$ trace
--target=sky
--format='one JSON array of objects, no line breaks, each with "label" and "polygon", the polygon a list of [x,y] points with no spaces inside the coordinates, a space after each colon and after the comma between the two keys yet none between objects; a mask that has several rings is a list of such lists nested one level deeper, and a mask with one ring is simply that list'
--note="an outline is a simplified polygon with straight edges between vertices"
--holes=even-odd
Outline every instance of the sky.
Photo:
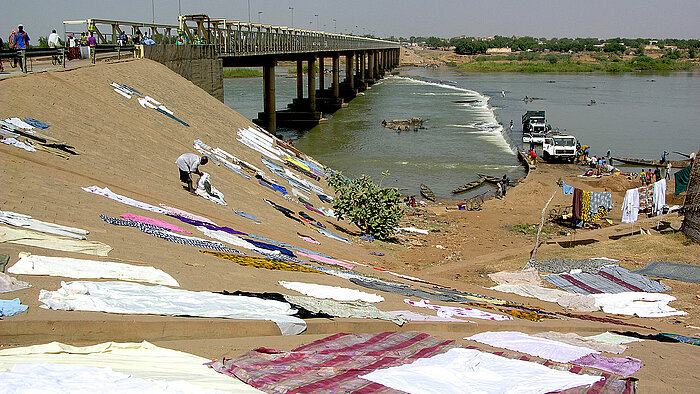
[{"label": "sky", "polygon": [[60,34],[63,30],[62,21],[92,18],[144,22],[149,22],[154,18],[157,23],[177,25],[178,3],[183,14],[207,14],[211,17],[245,21],[268,24],[341,33],[368,34],[385,37],[435,36],[449,38],[461,35],[483,37],[495,35],[544,37],[653,38],[700,38],[700,0],[484,0],[480,1],[434,0],[315,0],[110,0],[0,0],[0,33],[5,40],[13,27],[22,22],[30,36],[46,36],[55,28]]}]

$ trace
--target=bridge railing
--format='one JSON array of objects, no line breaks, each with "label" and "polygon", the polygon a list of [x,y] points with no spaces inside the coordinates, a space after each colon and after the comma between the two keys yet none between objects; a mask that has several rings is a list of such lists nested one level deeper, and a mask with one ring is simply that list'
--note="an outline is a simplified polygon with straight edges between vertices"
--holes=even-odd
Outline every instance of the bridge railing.
[{"label": "bridge railing", "polygon": [[71,21],[64,21],[64,37],[71,32],[67,29],[85,29],[94,33],[99,44],[116,44],[119,34],[142,35],[146,33],[158,43],[175,43],[182,34],[181,40],[191,44],[206,44],[215,46],[219,54],[224,55],[239,56],[330,51],[365,50],[398,48],[399,44],[395,42],[356,36],[298,29],[287,27],[250,23],[232,20],[210,18],[206,15],[180,15],[178,25],[172,25],[99,19],[90,19]]}]

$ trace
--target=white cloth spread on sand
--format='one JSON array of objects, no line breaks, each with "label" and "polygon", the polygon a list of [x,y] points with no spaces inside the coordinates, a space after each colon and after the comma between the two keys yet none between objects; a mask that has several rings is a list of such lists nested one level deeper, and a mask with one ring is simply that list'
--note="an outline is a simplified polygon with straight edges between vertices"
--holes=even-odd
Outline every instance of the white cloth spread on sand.
[{"label": "white cloth spread on sand", "polygon": [[487,276],[497,284],[527,284],[538,285],[540,286],[544,284],[538,273],[537,269],[533,268],[529,268],[521,271],[502,271],[490,274]]},{"label": "white cloth spread on sand", "polygon": [[403,316],[406,320],[411,321],[434,322],[444,322],[467,323],[471,323],[476,324],[475,322],[467,320],[450,317],[444,317],[432,315],[428,315],[414,312],[410,311],[387,311],[386,313],[393,316]]},{"label": "white cloth spread on sand", "polygon": [[443,317],[450,317],[454,316],[461,317],[500,321],[513,320],[511,316],[497,314],[466,307],[454,307],[437,305],[433,305],[427,300],[413,301],[409,299],[405,299],[404,302],[410,305],[423,308],[431,309],[437,311],[437,315]]},{"label": "white cloth spread on sand", "polygon": [[309,283],[295,282],[278,281],[279,284],[287,289],[293,290],[308,296],[324,299],[332,299],[338,301],[361,301],[373,303],[384,301],[384,298],[380,295],[368,293],[353,289]]},{"label": "white cloth spread on sand", "polygon": [[84,240],[87,238],[84,236],[90,233],[86,230],[60,225],[35,219],[30,216],[9,211],[0,211],[0,223],[8,224],[13,226],[20,227],[46,233],[64,236],[66,237]]},{"label": "white cloth spread on sand", "polygon": [[15,364],[10,372],[0,372],[0,379],[4,393],[83,393],[88,394],[97,393],[127,393],[132,392],[155,393],[180,393],[184,394],[193,393],[219,393],[219,391],[198,387],[184,381],[172,381],[135,378],[123,373],[114,371],[109,368],[90,366],[41,363]]},{"label": "white cloth spread on sand", "polygon": [[519,332],[502,331],[504,332],[483,332],[463,339],[471,340],[497,347],[515,351],[558,362],[566,363],[584,356],[598,352],[588,348],[570,345],[565,343],[554,341],[547,339],[535,337]]},{"label": "white cloth spread on sand", "polygon": [[0,272],[0,293],[4,293],[27,288],[29,288],[32,286],[27,282],[21,281],[4,273]]},{"label": "white cloth spread on sand", "polygon": [[112,247],[101,242],[82,240],[35,232],[29,230],[0,226],[0,243],[5,242],[56,250],[82,253],[103,256],[107,256]]},{"label": "white cloth spread on sand", "polygon": [[20,260],[6,271],[10,273],[28,275],[43,275],[65,277],[81,279],[88,278],[105,278],[143,282],[173,286],[179,286],[178,282],[171,276],[159,269],[147,266],[142,266],[113,262],[88,260],[60,257],[51,257],[19,253]]},{"label": "white cloth spread on sand", "polygon": [[595,306],[595,300],[589,295],[574,294],[557,289],[551,289],[529,284],[502,284],[489,288],[498,291],[520,295],[526,297],[536,298],[548,302],[556,302],[561,306],[577,312],[588,312],[598,310]]},{"label": "white cloth spread on sand", "polygon": [[224,195],[212,185],[210,181],[210,177],[208,173],[203,173],[199,180],[198,179],[197,187],[195,191],[196,194],[206,199],[221,205],[227,205],[224,199]]},{"label": "white cloth spread on sand", "polygon": [[36,148],[26,143],[20,141],[13,137],[9,137],[11,138],[7,138],[0,140],[3,144],[10,145],[23,149],[30,152],[35,152]]},{"label": "white cloth spread on sand", "polygon": [[10,371],[14,364],[43,362],[55,364],[109,367],[114,371],[124,373],[136,378],[175,381],[185,381],[201,388],[240,393],[259,393],[260,391],[238,380],[219,373],[203,364],[210,360],[195,355],[155,346],[145,341],[141,343],[120,343],[110,342],[84,347],[77,347],[56,342],[46,344],[0,350],[0,371]]},{"label": "white cloth spread on sand", "polygon": [[663,207],[666,203],[666,195],[665,197],[667,187],[666,183],[666,179],[662,179],[654,183],[653,188],[654,186],[653,197],[653,213],[656,215],[662,214],[663,210]]},{"label": "white cloth spread on sand", "polygon": [[585,347],[596,351],[620,354],[624,352],[627,348],[626,346],[619,344],[602,343],[590,338],[582,337],[575,333],[562,333],[551,331],[547,332],[539,333],[533,335],[533,336],[552,340],[565,343],[576,346]]},{"label": "white cloth spread on sand", "polygon": [[32,130],[35,127],[31,125],[16,117],[12,118],[8,118],[4,121],[22,129]]},{"label": "white cloth spread on sand", "polygon": [[416,394],[429,393],[543,393],[555,392],[579,386],[590,385],[601,380],[600,376],[582,375],[552,369],[537,363],[511,359],[473,349],[455,348],[441,354],[426,358],[421,358],[409,364],[376,370],[360,377],[394,389]]},{"label": "white cloth spread on sand", "polygon": [[174,316],[217,317],[235,319],[269,320],[277,324],[283,335],[296,335],[306,329],[306,322],[292,315],[297,311],[287,303],[250,297],[225,295],[208,292],[199,292],[168,288],[163,286],[146,286],[141,284],[126,282],[98,282],[76,281],[74,282],[61,282],[62,287],[55,291],[40,290],[39,299],[48,308],[59,310],[77,310],[129,314],[148,314]]},{"label": "white cloth spread on sand", "polygon": [[596,307],[601,309],[607,313],[627,315],[635,315],[641,317],[663,317],[681,315],[686,315],[687,313],[675,309],[667,304],[670,302],[677,299],[671,295],[660,293],[632,292],[624,292],[626,293],[609,294],[605,293],[592,295],[595,299]]},{"label": "white cloth spread on sand", "polygon": [[418,233],[426,235],[429,233],[429,230],[420,229],[413,227],[397,227],[396,230],[399,231],[409,232]]},{"label": "white cloth spread on sand", "polygon": [[101,188],[97,186],[92,186],[90,187],[81,187],[84,191],[100,195],[122,203],[128,205],[146,210],[153,212],[164,214],[170,213],[167,210],[145,203],[120,195],[113,192],[107,188]]},{"label": "white cloth spread on sand", "polygon": [[641,342],[645,340],[618,334],[607,332],[592,336],[583,337],[589,339],[596,341],[600,343],[609,344],[623,344],[635,342]]},{"label": "white cloth spread on sand", "polygon": [[640,205],[639,202],[639,188],[627,190],[622,205],[622,223],[635,223],[638,219],[638,214]]}]

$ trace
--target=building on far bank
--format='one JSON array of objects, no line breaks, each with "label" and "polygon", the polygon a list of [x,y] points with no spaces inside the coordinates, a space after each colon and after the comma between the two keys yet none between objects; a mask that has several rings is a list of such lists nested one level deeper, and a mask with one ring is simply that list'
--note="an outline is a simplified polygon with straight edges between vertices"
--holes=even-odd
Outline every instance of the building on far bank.
[{"label": "building on far bank", "polygon": [[486,50],[486,54],[508,54],[512,52],[512,49],[509,47],[506,47],[502,48],[489,48]]}]

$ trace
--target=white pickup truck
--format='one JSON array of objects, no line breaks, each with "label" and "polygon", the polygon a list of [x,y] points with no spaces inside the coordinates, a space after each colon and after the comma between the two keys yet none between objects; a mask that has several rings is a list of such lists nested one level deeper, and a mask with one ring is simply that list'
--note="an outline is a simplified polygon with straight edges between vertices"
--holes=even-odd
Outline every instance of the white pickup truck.
[{"label": "white pickup truck", "polygon": [[576,158],[577,150],[576,146],[577,142],[576,138],[571,135],[549,135],[544,139],[542,156],[544,160],[564,160],[573,162]]}]

